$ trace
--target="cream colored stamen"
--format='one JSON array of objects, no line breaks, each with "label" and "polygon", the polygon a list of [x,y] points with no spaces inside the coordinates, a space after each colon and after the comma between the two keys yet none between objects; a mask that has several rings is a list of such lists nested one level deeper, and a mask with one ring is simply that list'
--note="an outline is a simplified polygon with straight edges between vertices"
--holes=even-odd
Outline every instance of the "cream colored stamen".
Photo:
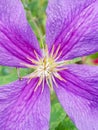
[{"label": "cream colored stamen", "polygon": [[53,89],[53,85],[54,83],[57,87],[57,84],[55,78],[57,78],[62,81],[66,82],[64,78],[62,78],[60,74],[58,72],[62,71],[62,70],[66,69],[65,66],[66,62],[65,61],[59,62],[57,62],[58,57],[59,58],[62,52],[60,52],[60,54],[58,54],[60,49],[60,44],[54,53],[54,44],[53,47],[50,54],[49,54],[47,45],[44,50],[43,48],[43,58],[40,58],[36,51],[34,49],[34,53],[35,55],[37,60],[31,59],[33,58],[27,58],[32,62],[32,66],[30,63],[30,65],[25,63],[20,63],[23,65],[24,65],[29,68],[33,68],[34,70],[35,71],[30,74],[24,77],[24,78],[28,78],[28,80],[29,78],[28,83],[34,78],[37,78],[38,76],[39,80],[34,90],[35,93],[39,86],[43,87],[42,88],[42,93],[44,90],[44,88],[45,80],[50,89]]}]

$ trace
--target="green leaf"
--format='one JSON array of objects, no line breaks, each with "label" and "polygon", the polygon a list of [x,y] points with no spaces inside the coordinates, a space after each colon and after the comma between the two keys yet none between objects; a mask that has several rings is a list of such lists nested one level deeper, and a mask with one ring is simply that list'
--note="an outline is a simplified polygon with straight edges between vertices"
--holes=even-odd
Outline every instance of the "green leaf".
[{"label": "green leaf", "polygon": [[59,103],[54,104],[52,105],[51,118],[50,125],[51,123],[50,128],[51,130],[55,130],[55,129],[58,125],[65,117],[66,115],[61,106]]},{"label": "green leaf", "polygon": [[[18,79],[17,71],[16,68],[4,67],[0,67],[0,85],[8,84],[9,83],[14,81]],[[18,70],[20,71],[20,77],[24,77],[23,76],[28,74],[30,70],[28,69],[22,69]]]},{"label": "green leaf", "polygon": [[55,130],[77,130],[77,129],[73,123],[69,118],[67,115],[64,120],[61,122],[60,123],[56,128]]},{"label": "green leaf", "polygon": [[60,102],[59,104],[55,94],[53,93],[51,96],[51,101],[52,99],[51,103],[52,102],[51,108],[52,106],[51,110],[51,114],[50,125],[50,130],[55,130],[55,129],[59,124],[63,119],[64,121],[64,119],[66,115],[66,114],[60,104]]},{"label": "green leaf", "polygon": [[73,64],[74,63],[81,62],[81,58],[79,57],[80,58],[76,58],[72,60],[68,61],[68,64]]},{"label": "green leaf", "polygon": [[98,58],[98,52],[89,56],[90,58],[94,59]]}]

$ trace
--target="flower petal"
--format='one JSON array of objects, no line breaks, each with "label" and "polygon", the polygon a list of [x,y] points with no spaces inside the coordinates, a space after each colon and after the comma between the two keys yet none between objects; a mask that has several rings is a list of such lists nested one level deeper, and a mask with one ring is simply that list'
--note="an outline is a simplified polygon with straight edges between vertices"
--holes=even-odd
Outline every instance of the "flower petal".
[{"label": "flower petal", "polygon": [[38,78],[34,79],[29,83],[28,84],[26,79],[24,79],[20,81],[19,80],[10,84],[0,87],[0,130],[48,130],[49,128],[50,109],[50,96],[48,87],[45,84],[45,88],[42,93],[41,85],[34,93],[34,88],[37,83]]},{"label": "flower petal", "polygon": [[34,53],[34,49],[40,56],[40,48],[37,40],[33,32],[26,19],[26,15],[23,8],[22,4],[20,0],[14,0],[16,1],[10,0],[0,0],[0,65],[13,66],[21,66],[20,63],[20,62],[24,62],[29,63],[31,62],[27,59],[27,57],[32,58],[36,58],[35,54]]},{"label": "flower petal", "polygon": [[58,86],[59,87],[55,87],[55,90],[59,100],[63,107],[66,112],[76,125],[79,130],[98,130],[98,77],[98,67],[92,67],[83,65],[69,65],[71,66],[67,66],[67,70],[60,72],[60,74],[66,81],[65,83],[56,79]]},{"label": "flower petal", "polygon": [[49,0],[48,6],[47,9],[47,14],[46,33],[46,42],[49,46],[50,51],[51,50],[54,43],[54,54],[56,51],[58,46],[60,46],[59,54],[61,51],[62,53],[60,58],[67,59],[71,59],[77,57],[88,55],[94,53],[98,51],[98,11],[97,4],[98,6],[98,1],[96,0],[80,0],[82,1],[76,0]]}]

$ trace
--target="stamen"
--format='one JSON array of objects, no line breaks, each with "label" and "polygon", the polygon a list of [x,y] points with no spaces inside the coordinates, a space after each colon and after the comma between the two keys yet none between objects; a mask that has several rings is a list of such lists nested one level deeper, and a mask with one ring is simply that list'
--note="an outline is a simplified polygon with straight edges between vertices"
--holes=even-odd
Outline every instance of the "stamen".
[{"label": "stamen", "polygon": [[33,69],[37,68],[37,66],[24,63],[20,63],[20,64],[25,66],[29,68],[35,68]]},{"label": "stamen", "polygon": [[40,61],[40,59],[38,54],[34,49],[34,53],[38,61]]},{"label": "stamen", "polygon": [[44,88],[44,79],[43,77],[42,84],[42,91],[40,92],[43,92]]},{"label": "stamen", "polygon": [[38,61],[28,57],[26,58],[29,60],[34,64],[39,64],[39,62]]},{"label": "stamen", "polygon": [[34,92],[36,92],[36,91],[40,85],[42,83],[43,79],[44,78],[40,77],[38,82],[35,88],[34,87]]},{"label": "stamen", "polygon": [[54,76],[52,76],[53,81],[56,87],[58,88],[58,86],[55,80]]},{"label": "stamen", "polygon": [[48,58],[49,57],[48,48],[48,47],[46,43],[45,49],[45,53],[46,53],[45,57]]},{"label": "stamen", "polygon": [[[21,65],[23,65],[29,68],[33,68],[34,69],[34,73],[33,71],[32,73],[27,75],[28,76],[24,76],[24,78],[28,78],[28,83],[27,81],[28,85],[33,78],[38,78],[38,81],[36,85],[35,84],[34,92],[36,92],[36,91],[41,84],[41,92],[43,92],[44,91],[45,83],[46,82],[50,89],[53,91],[53,82],[56,86],[57,88],[58,86],[56,82],[56,78],[57,78],[62,81],[66,82],[66,81],[58,72],[66,69],[65,64],[66,66],[66,62],[65,61],[61,61],[57,62],[57,61],[60,57],[62,53],[62,50],[61,52],[60,49],[61,45],[59,44],[55,52],[55,47],[53,44],[50,55],[49,53],[47,44],[43,49],[44,54],[42,58],[40,58],[40,57],[36,51],[34,49],[34,53],[36,57],[36,61],[35,59],[31,59],[30,57],[26,57],[32,62],[32,65],[27,63],[21,63]],[[60,53],[58,52],[60,51]]]},{"label": "stamen", "polygon": [[66,80],[65,79],[61,77],[61,75],[57,73],[53,73],[55,77],[62,81],[66,82]]},{"label": "stamen", "polygon": [[43,73],[42,78],[42,88],[41,92],[43,92],[44,88],[44,83],[45,73]]},{"label": "stamen", "polygon": [[55,59],[56,62],[60,57],[62,54],[62,50]]},{"label": "stamen", "polygon": [[48,58],[49,57],[48,48],[47,43],[43,49],[42,50],[44,59],[45,57]]},{"label": "stamen", "polygon": [[52,57],[54,53],[54,45],[53,43],[52,49],[50,55]]},{"label": "stamen", "polygon": [[50,85],[48,79],[49,78],[46,78],[46,82],[49,87]]},{"label": "stamen", "polygon": [[[59,52],[61,46],[61,44],[58,45],[56,52],[54,52],[55,51],[54,49],[54,43],[52,47],[52,49],[50,55],[52,57],[54,58],[54,61],[57,61],[60,57],[62,53],[62,51]],[[59,52],[59,53],[58,53]]]},{"label": "stamen", "polygon": [[29,81],[28,79],[27,84],[29,84],[32,79],[33,78],[29,78]]},{"label": "stamen", "polygon": [[49,79],[50,87],[53,88],[52,77],[50,76],[47,78]]},{"label": "stamen", "polygon": [[35,71],[34,72],[23,77],[24,78],[34,78],[38,77],[38,71],[37,70]]},{"label": "stamen", "polygon": [[59,67],[61,66],[65,66],[66,65],[66,61],[59,61],[61,62],[56,62]]},{"label": "stamen", "polygon": [[61,45],[60,43],[59,46],[58,46],[56,51],[53,56],[54,60],[56,58],[60,49]]},{"label": "stamen", "polygon": [[52,77],[51,76],[47,78],[46,77],[46,81],[51,91],[53,91],[53,86]]}]

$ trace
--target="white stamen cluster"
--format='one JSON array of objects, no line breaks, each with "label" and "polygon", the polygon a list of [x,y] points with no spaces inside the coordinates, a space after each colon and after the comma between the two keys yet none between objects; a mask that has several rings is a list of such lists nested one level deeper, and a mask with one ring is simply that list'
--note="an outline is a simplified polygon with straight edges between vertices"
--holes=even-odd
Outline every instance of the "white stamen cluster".
[{"label": "white stamen cluster", "polygon": [[57,50],[54,54],[53,50],[54,52],[54,46],[51,53],[50,54],[49,56],[48,50],[47,46],[44,50],[44,54],[43,58],[39,58],[38,54],[34,51],[35,54],[37,59],[36,61],[32,59],[29,58],[29,60],[31,60],[33,64],[34,64],[36,65],[23,64],[29,68],[34,68],[35,71],[32,73],[24,77],[31,79],[29,81],[33,78],[39,77],[39,80],[36,87],[35,86],[35,91],[36,91],[38,87],[42,84],[42,92],[44,88],[44,85],[45,79],[47,83],[50,88],[53,87],[53,81],[56,84],[55,78],[59,78],[57,79],[65,81],[60,75],[58,72],[61,70],[65,69],[64,64],[65,66],[65,62],[56,62],[57,58],[59,58],[60,54],[59,56],[58,52],[60,48],[60,45],[57,49]]},{"label": "white stamen cluster", "polygon": [[48,77],[53,73],[51,72],[55,72],[56,65],[57,66],[55,61],[51,58],[47,57],[49,58],[46,57],[44,58],[40,61],[37,69],[38,73],[38,75],[40,78],[43,74],[45,78],[46,77]]}]

